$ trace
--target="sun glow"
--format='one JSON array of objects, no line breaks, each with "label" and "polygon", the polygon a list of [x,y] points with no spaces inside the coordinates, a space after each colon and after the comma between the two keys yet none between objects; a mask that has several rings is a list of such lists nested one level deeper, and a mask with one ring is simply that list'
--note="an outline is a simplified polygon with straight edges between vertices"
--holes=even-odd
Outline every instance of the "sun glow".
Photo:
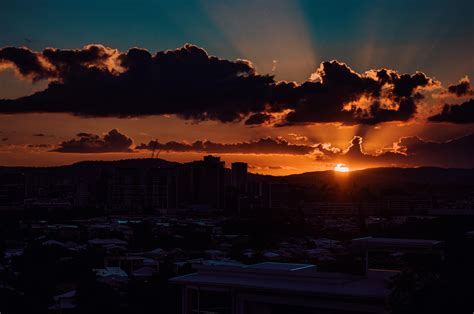
[{"label": "sun glow", "polygon": [[346,173],[350,171],[349,167],[348,167],[344,164],[340,164],[342,163],[338,164],[337,164],[334,169],[335,172],[342,172]]}]

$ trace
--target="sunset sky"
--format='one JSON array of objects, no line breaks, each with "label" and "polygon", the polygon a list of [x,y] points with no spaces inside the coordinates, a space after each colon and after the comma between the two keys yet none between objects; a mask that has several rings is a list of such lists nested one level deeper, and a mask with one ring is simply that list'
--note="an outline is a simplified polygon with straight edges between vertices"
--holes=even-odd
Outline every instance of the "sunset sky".
[{"label": "sunset sky", "polygon": [[180,162],[198,159],[207,154],[220,155],[226,162],[247,161],[252,172],[280,175],[330,169],[341,162],[353,169],[386,166],[414,167],[429,166],[474,168],[474,92],[470,80],[474,78],[474,1],[355,1],[177,1],[127,0],[39,1],[0,1],[0,165],[45,166],[68,164],[82,160],[108,160],[150,157],[153,146],[160,152],[159,157]]}]

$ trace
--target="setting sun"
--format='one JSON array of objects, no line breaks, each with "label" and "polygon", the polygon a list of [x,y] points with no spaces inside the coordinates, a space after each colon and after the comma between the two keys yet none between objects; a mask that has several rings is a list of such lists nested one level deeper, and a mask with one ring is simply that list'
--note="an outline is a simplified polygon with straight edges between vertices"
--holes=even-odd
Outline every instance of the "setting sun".
[{"label": "setting sun", "polygon": [[344,164],[337,164],[334,169],[334,171],[339,172],[348,172],[350,171],[349,167],[348,167]]}]

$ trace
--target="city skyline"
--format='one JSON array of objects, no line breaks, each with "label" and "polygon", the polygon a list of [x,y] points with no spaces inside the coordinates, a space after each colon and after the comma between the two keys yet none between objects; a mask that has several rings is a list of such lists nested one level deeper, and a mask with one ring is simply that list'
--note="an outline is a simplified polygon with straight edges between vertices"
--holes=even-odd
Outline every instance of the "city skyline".
[{"label": "city skyline", "polygon": [[474,280],[474,37],[474,1],[470,0],[78,0],[0,0],[0,314],[47,313],[73,314],[192,313],[225,314],[363,314],[471,313],[474,308],[474,292],[467,288]]}]

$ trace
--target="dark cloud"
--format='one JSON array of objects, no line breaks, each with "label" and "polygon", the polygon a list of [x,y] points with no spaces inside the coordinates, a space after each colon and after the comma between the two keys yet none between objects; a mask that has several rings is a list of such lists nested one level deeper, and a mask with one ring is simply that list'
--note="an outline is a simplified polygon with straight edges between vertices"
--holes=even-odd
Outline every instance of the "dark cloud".
[{"label": "dark cloud", "polygon": [[77,134],[76,135],[76,136],[81,137],[93,137],[97,135],[90,133],[81,132]]},{"label": "dark cloud", "polygon": [[46,135],[42,133],[37,133],[32,135],[35,137],[43,137]]},{"label": "dark cloud", "polygon": [[19,72],[25,78],[34,80],[49,79],[65,82],[76,79],[82,79],[85,74],[90,70],[97,69],[107,71],[113,68],[114,61],[119,55],[117,50],[96,44],[98,45],[88,45],[80,49],[65,49],[47,48],[40,53],[32,51],[26,48],[7,47],[0,49],[0,66],[11,66]]},{"label": "dark cloud", "polygon": [[460,97],[467,95],[474,95],[474,91],[471,88],[470,81],[468,77],[467,76],[463,78],[456,84],[455,84],[448,86],[447,90],[448,92],[457,96]]},{"label": "dark cloud", "polygon": [[90,46],[74,51],[54,49],[47,49],[41,54],[54,70],[57,79],[51,83],[46,90],[14,100],[4,100],[0,110],[4,112],[66,112],[84,116],[117,116],[122,117],[146,115],[175,114],[185,119],[231,121],[238,121],[251,112],[264,111],[265,99],[273,80],[271,76],[258,75],[250,62],[244,60],[230,61],[207,55],[205,50],[189,44],[179,49],[158,52],[154,55],[143,49],[134,48],[125,53],[117,55],[115,50],[101,46]]},{"label": "dark cloud", "polygon": [[33,52],[26,48],[7,47],[0,49],[0,68],[3,66],[13,66],[17,70],[19,74],[23,76],[33,80],[34,81],[49,78],[52,74],[49,68],[45,64],[41,62],[40,54]]},{"label": "dark cloud", "polygon": [[37,148],[39,149],[50,148],[53,146],[50,144],[30,144],[26,146],[29,148]]},{"label": "dark cloud", "polygon": [[255,171],[270,170],[282,170],[286,168],[282,166],[272,166],[256,165],[250,164],[249,163],[248,168]]},{"label": "dark cloud", "polygon": [[246,120],[246,125],[256,125],[271,122],[274,113],[288,113],[278,125],[337,122],[348,124],[376,124],[388,121],[407,121],[416,114],[419,101],[423,98],[418,88],[427,88],[438,83],[422,73],[401,74],[389,69],[374,70],[359,74],[343,63],[336,61],[323,62],[312,76],[312,80],[299,85],[295,83],[274,80],[273,76],[258,74],[252,64],[245,60],[231,61],[208,55],[204,49],[188,44],[181,48],[157,52],[153,55],[145,49],[133,48],[125,53],[100,45],[88,45],[81,49],[71,50],[48,48],[40,52],[33,52],[25,48],[15,48],[11,47],[0,49],[0,62],[15,67],[20,74],[31,79],[48,78],[51,82],[46,90],[18,99],[0,101],[0,112],[7,113],[30,112],[66,112],[82,116],[106,116],[125,117],[147,115],[175,114],[182,118],[196,120],[215,120],[226,122]]},{"label": "dark cloud", "polygon": [[3,138],[0,140],[5,141],[9,140],[7,139],[9,138]]},{"label": "dark cloud", "polygon": [[405,150],[408,158],[412,164],[421,165],[431,165],[444,167],[465,168],[474,168],[474,160],[472,157],[474,154],[474,134],[473,134],[444,142],[437,142],[425,141],[417,137],[407,137],[401,139],[398,145]]},{"label": "dark cloud", "polygon": [[103,136],[87,133],[81,133],[77,134],[78,139],[72,139],[61,143],[52,151],[64,153],[98,153],[121,152],[132,152],[131,147],[133,143],[133,140],[122,134],[118,130],[114,129]]},{"label": "dark cloud", "polygon": [[220,154],[232,153],[245,154],[282,154],[303,155],[312,153],[315,148],[309,145],[303,145],[293,144],[282,138],[274,138],[268,137],[252,141],[236,143],[217,143],[210,141],[196,141],[192,143],[188,143],[172,141],[165,143],[160,143],[155,141],[151,141],[147,144],[142,144],[136,147],[136,149],[141,150],[145,149],[150,150],[154,149],[159,150],[177,152],[200,152]]},{"label": "dark cloud", "polygon": [[246,125],[259,125],[269,121],[273,118],[272,117],[270,114],[262,113],[254,113],[256,114],[252,114],[245,122]]},{"label": "dark cloud", "polygon": [[470,99],[470,100],[463,103],[459,105],[449,104],[445,104],[441,112],[433,116],[429,117],[429,121],[436,122],[448,122],[461,124],[470,123],[474,123],[474,99]]},{"label": "dark cloud", "polygon": [[53,70],[52,73],[51,78],[56,78],[66,82],[77,79],[82,79],[82,75],[85,75],[87,71],[94,68],[103,70],[104,71],[111,70],[112,72],[114,65],[114,58],[118,58],[119,54],[117,50],[100,45],[88,45],[81,49],[66,49],[46,48],[41,55],[51,66]]},{"label": "dark cloud", "polygon": [[406,121],[412,118],[417,112],[417,104],[423,97],[416,88],[426,88],[438,84],[420,71],[412,75],[406,74],[401,75],[394,71],[386,69],[374,70],[361,74],[355,72],[345,64],[335,61],[322,63],[319,69],[313,75],[319,81],[304,83],[296,89],[298,95],[296,105],[291,109],[295,110],[287,115],[286,122],[290,124],[299,123],[332,122],[341,122],[345,124],[376,124],[391,121]]},{"label": "dark cloud", "polygon": [[354,137],[349,146],[346,150],[341,150],[330,147],[324,147],[318,146],[318,150],[322,153],[318,158],[332,161],[336,163],[343,162],[352,167],[359,168],[389,166],[406,167],[429,166],[461,168],[474,168],[474,160],[472,157],[474,153],[474,133],[460,138],[444,142],[438,142],[426,141],[416,137],[406,137],[402,138],[389,150],[376,154],[371,154],[364,152],[363,145],[363,138],[358,136]]}]

